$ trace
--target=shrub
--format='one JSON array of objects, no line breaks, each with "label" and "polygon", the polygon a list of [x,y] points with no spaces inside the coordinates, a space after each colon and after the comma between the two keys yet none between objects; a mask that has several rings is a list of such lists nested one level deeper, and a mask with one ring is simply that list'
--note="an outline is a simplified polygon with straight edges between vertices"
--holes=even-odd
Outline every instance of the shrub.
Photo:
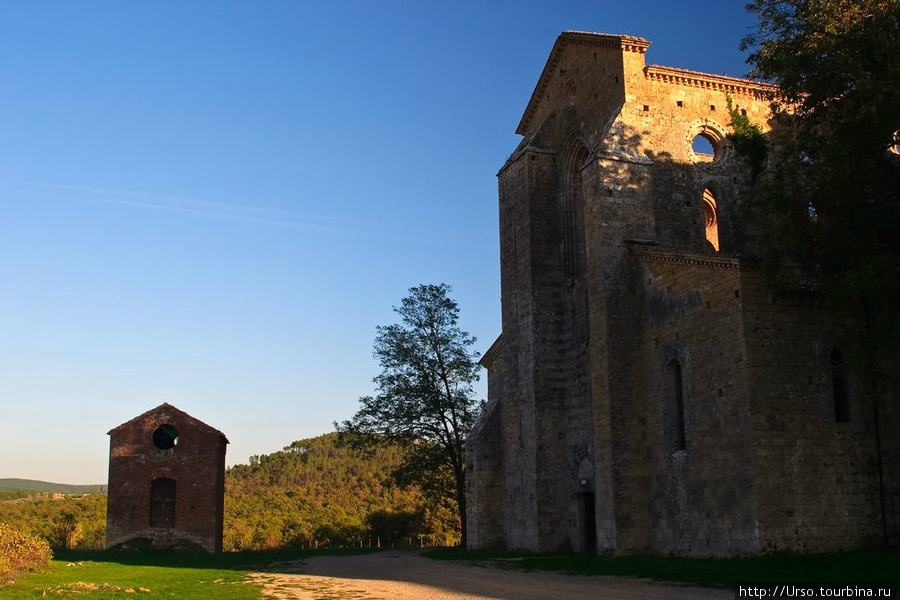
[{"label": "shrub", "polygon": [[17,573],[35,570],[49,564],[52,554],[49,545],[43,540],[20,532],[0,521],[0,585],[11,583]]}]

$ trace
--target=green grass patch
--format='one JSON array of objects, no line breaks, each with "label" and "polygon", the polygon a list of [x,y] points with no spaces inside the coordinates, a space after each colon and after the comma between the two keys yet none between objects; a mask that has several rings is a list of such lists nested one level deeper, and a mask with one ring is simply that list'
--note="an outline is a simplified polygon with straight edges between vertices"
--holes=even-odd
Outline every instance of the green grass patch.
[{"label": "green grass patch", "polygon": [[444,560],[462,560],[487,562],[501,567],[531,571],[542,570],[582,575],[625,576],[711,587],[731,587],[737,582],[874,582],[895,581],[900,570],[900,551],[856,551],[821,554],[776,554],[738,558],[708,559],[650,556],[629,556],[613,557],[566,555],[543,555],[497,550],[481,550],[469,551],[458,548],[440,548],[424,552],[424,556]]},{"label": "green grass patch", "polygon": [[134,552],[60,552],[45,570],[19,576],[13,585],[0,588],[0,598],[5,600],[47,597],[108,598],[145,598],[237,600],[258,600],[262,598],[261,586],[247,582],[247,573],[257,571],[279,572],[285,568],[285,563],[290,563],[319,554],[354,554],[360,551],[286,551],[208,554],[193,554],[158,551]]}]

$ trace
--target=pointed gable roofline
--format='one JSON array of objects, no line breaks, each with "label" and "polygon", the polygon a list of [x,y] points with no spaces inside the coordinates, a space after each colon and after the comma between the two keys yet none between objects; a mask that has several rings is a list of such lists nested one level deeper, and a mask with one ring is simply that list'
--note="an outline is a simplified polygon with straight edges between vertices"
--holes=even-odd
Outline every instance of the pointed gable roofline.
[{"label": "pointed gable roofline", "polygon": [[123,429],[127,429],[145,419],[153,416],[158,413],[174,414],[181,420],[189,423],[195,427],[204,428],[221,436],[225,443],[229,443],[224,433],[212,427],[179,409],[167,403],[162,403],[161,405],[149,410],[110,430],[108,435]]},{"label": "pointed gable roofline", "polygon": [[625,35],[596,33],[581,31],[565,31],[558,36],[530,99],[523,116],[516,130],[517,134],[524,135],[529,132],[532,120],[537,110],[544,93],[551,81],[551,75],[555,70],[567,45],[572,44],[580,44],[616,48],[626,51],[644,53],[650,45],[650,41],[643,38]]},{"label": "pointed gable roofline", "polygon": [[[557,38],[516,131],[517,134],[526,135],[531,130],[533,117],[536,113],[561,59],[563,52],[569,44],[578,44],[620,49],[624,52],[645,53],[651,44],[650,40],[628,35],[596,33],[580,31],[564,31]],[[692,87],[702,87],[736,95],[741,94],[763,99],[772,97],[777,91],[777,86],[764,82],[657,65],[644,66],[644,75],[647,79],[664,83]]]}]

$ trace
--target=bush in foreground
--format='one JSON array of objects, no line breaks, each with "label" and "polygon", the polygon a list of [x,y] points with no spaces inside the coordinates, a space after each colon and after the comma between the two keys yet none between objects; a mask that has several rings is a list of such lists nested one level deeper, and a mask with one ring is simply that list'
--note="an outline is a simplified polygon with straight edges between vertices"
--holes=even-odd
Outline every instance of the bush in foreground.
[{"label": "bush in foreground", "polygon": [[0,522],[0,586],[12,582],[16,574],[37,569],[49,565],[52,555],[49,545],[43,540],[20,532],[5,523]]}]

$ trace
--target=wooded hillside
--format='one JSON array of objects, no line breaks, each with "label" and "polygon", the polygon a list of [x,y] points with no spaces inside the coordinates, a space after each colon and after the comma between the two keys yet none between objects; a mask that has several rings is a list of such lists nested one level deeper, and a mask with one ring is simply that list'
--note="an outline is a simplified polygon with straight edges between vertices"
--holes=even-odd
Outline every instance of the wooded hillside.
[{"label": "wooded hillside", "polygon": [[41,538],[55,548],[103,548],[105,541],[106,511],[106,494],[92,494],[80,496],[61,496],[57,493],[38,493],[25,498],[0,502],[0,522],[4,522],[25,534]]},{"label": "wooded hillside", "polygon": [[[398,447],[378,448],[370,455],[335,445],[336,433],[297,441],[276,453],[251,457],[250,463],[232,466],[226,473],[224,548],[229,551],[268,549],[287,547],[306,548],[345,546],[453,545],[459,541],[459,522],[449,507],[430,504],[417,487],[395,485],[391,474],[401,463],[402,450]],[[38,493],[20,499],[0,501],[0,520],[23,532],[43,538],[55,548],[102,548],[105,543],[106,494],[92,494],[77,497]]]},{"label": "wooded hillside", "polygon": [[458,522],[449,507],[429,505],[416,486],[400,486],[392,484],[392,473],[401,463],[402,451],[399,447],[376,448],[371,455],[335,446],[336,434],[327,435],[296,441],[282,451],[271,454],[251,457],[249,465],[237,465],[228,470],[226,479],[225,550],[240,550],[285,547],[307,547],[358,545],[450,545],[459,542]]}]

